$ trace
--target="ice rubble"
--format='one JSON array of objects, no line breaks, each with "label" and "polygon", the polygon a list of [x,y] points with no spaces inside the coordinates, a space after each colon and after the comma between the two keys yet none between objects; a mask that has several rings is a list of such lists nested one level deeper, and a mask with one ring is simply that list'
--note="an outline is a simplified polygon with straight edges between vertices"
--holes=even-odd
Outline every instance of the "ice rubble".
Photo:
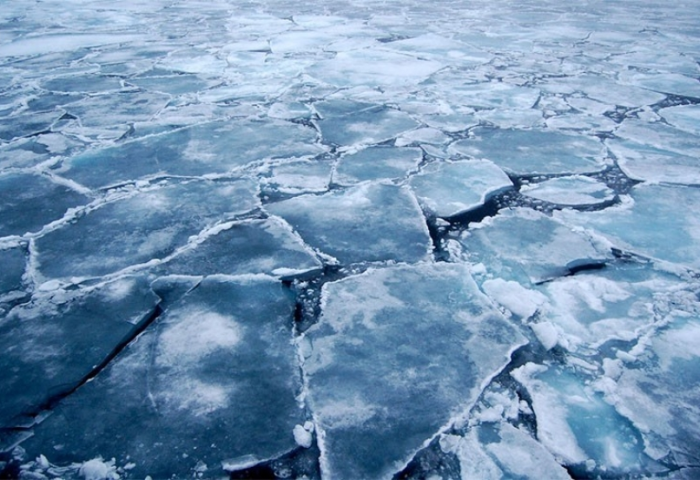
[{"label": "ice rubble", "polygon": [[[594,1],[572,8],[548,0],[514,5],[500,0],[465,5],[447,2],[240,2],[120,2],[72,0],[32,4],[5,2],[0,19],[0,326],[4,347],[0,476],[35,478],[217,477],[334,478],[500,478],[661,477],[687,480],[698,476],[697,254],[698,118],[698,5],[692,2],[623,4]],[[499,327],[502,338],[490,337],[488,326]]]}]

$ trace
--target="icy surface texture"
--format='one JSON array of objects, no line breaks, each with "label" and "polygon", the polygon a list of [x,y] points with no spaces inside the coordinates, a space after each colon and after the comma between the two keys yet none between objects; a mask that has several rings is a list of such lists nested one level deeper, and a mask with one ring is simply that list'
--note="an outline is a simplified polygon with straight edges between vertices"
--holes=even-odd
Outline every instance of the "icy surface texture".
[{"label": "icy surface texture", "polygon": [[3,2],[0,11],[0,337],[0,478],[124,480],[161,477],[458,479],[639,478],[697,479],[700,462],[697,320],[700,300],[700,23],[700,3],[590,0],[572,5],[552,0],[397,1],[179,0],[66,0],[59,2]]},{"label": "icy surface texture", "polygon": [[130,474],[139,477],[166,478],[207,471],[217,476],[223,473],[223,465],[273,458],[295,448],[293,429],[304,417],[296,399],[301,385],[292,338],[293,300],[278,282],[264,278],[212,278],[204,281],[175,304],[132,344],[98,377],[64,402],[41,426],[27,445],[33,450],[47,452],[51,461],[60,462],[79,457],[92,458],[98,455],[116,459],[119,465],[135,464]]},{"label": "icy surface texture", "polygon": [[0,337],[5,345],[0,360],[4,373],[1,382],[5,395],[0,412],[0,423],[3,428],[23,426],[22,414],[29,416],[49,407],[51,403],[80,385],[103,361],[107,360],[120,343],[129,340],[129,335],[155,311],[158,300],[142,277],[124,277],[116,281],[84,292],[56,289],[34,297],[32,302],[13,308],[0,325]]},{"label": "icy surface texture", "polygon": [[478,160],[452,163],[435,163],[428,166],[421,172],[410,179],[409,183],[425,209],[440,217],[451,217],[479,207],[495,194],[512,187],[512,182],[505,173],[491,162]]},{"label": "icy surface texture", "polygon": [[381,183],[364,183],[358,186],[321,195],[305,195],[265,206],[268,211],[285,219],[309,245],[345,264],[361,262],[386,261],[414,262],[427,259],[430,248],[430,240],[424,218],[416,200],[407,188]]},{"label": "icy surface texture", "polygon": [[309,392],[309,403],[320,431],[323,473],[330,478],[385,478],[408,461],[423,443],[474,402],[484,384],[508,362],[510,352],[525,342],[524,338],[506,321],[477,287],[465,266],[424,264],[372,270],[360,275],[328,284],[324,287],[320,322],[307,331],[302,341],[302,351]]}]

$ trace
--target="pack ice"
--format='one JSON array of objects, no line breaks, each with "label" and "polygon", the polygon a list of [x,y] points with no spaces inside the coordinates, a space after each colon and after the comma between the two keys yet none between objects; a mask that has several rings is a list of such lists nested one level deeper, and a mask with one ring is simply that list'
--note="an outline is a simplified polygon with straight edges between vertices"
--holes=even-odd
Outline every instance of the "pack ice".
[{"label": "pack ice", "polygon": [[109,480],[179,478],[370,479],[700,479],[700,220],[700,27],[699,2],[582,2],[479,0],[473,2],[269,0],[238,2],[65,0],[61,2],[3,2],[0,20],[0,478]]}]

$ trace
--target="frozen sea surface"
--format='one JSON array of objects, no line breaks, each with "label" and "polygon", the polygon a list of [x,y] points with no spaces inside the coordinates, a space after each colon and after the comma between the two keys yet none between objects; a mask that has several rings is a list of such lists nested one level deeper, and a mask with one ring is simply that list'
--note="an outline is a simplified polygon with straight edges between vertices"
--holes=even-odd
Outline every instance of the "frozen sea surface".
[{"label": "frozen sea surface", "polygon": [[573,5],[547,0],[289,2],[280,0],[160,0],[148,1],[66,0],[61,2],[3,2],[0,18],[0,477],[37,480],[170,478],[433,479],[700,478],[700,154],[700,3],[589,0]]}]

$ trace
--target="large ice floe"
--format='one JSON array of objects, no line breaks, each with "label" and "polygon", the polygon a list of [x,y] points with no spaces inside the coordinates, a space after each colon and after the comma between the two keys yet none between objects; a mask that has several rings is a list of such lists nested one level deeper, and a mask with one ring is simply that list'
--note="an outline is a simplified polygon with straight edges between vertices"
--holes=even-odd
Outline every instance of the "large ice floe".
[{"label": "large ice floe", "polygon": [[113,480],[182,478],[369,479],[700,479],[700,109],[700,4],[696,2],[516,2],[322,1],[66,0],[59,2],[3,2],[0,17],[0,478]]}]

